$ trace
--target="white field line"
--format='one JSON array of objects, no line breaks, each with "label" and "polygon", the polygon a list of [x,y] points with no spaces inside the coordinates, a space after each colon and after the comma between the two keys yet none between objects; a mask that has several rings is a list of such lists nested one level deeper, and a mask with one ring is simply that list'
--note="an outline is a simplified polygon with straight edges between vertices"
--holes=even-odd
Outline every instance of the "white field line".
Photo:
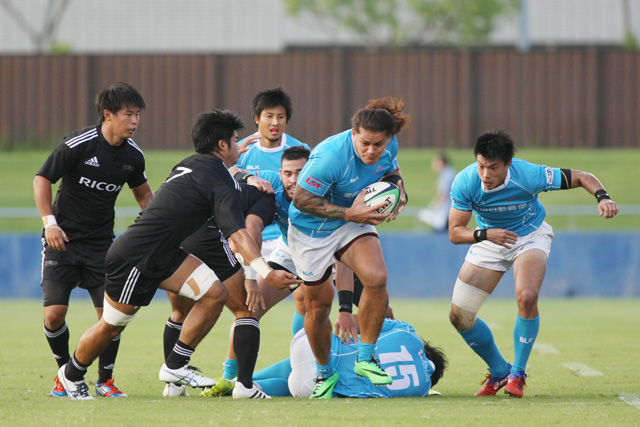
[{"label": "white field line", "polygon": [[603,373],[592,368],[584,364],[575,362],[570,362],[568,363],[563,363],[563,366],[575,372],[580,375],[585,376],[603,376]]},{"label": "white field line", "polygon": [[636,408],[640,409],[640,395],[632,394],[622,394],[618,396],[622,401],[636,407]]},{"label": "white field line", "polygon": [[550,344],[542,342],[535,342],[533,349],[542,354],[559,354],[559,350],[558,350]]}]

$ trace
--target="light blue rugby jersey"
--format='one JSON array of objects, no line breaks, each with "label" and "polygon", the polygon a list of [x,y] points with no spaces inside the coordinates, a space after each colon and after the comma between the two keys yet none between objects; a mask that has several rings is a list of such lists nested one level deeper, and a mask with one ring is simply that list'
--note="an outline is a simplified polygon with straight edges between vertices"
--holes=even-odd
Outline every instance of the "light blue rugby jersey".
[{"label": "light blue rugby jersey", "polygon": [[276,218],[275,222],[279,228],[284,241],[288,246],[287,233],[288,235],[288,214],[289,206],[291,203],[285,196],[285,190],[279,173],[272,171],[260,171],[256,173],[257,176],[270,182],[274,190],[274,193],[276,205]]},{"label": "light blue rugby jersey", "polygon": [[[377,163],[373,165],[366,165],[355,153],[350,129],[327,139],[314,148],[309,160],[301,172],[297,185],[314,194],[323,197],[332,204],[349,208],[362,189],[375,182],[380,181],[383,176],[394,172],[398,167],[397,155],[398,151],[398,144],[396,136],[392,136],[385,152]],[[313,237],[324,237],[329,235],[347,222],[342,220],[317,217],[301,212],[292,203],[289,209],[289,217],[293,225],[302,232]]]},{"label": "light blue rugby jersey", "polygon": [[[273,148],[267,148],[257,143],[251,145],[248,151],[244,152],[239,158],[236,166],[249,172],[254,173],[267,170],[279,172],[281,165],[281,158],[284,150],[293,146],[303,146],[308,149],[310,148],[307,144],[300,141],[285,133],[283,134],[280,146]],[[263,240],[272,240],[278,238],[281,234],[280,229],[277,223],[272,223],[263,229]],[[248,138],[245,138],[238,143],[241,143]]]},{"label": "light blue rugby jersey", "polygon": [[522,237],[536,230],[544,221],[546,214],[544,207],[538,199],[538,194],[542,191],[551,191],[561,189],[562,174],[560,169],[531,163],[523,160],[514,158],[508,171],[505,183],[492,190],[484,190],[477,169],[477,163],[473,163],[460,172],[455,178],[450,195],[453,208],[474,212],[476,222],[480,228],[500,228],[510,230]]},{"label": "light blue rugby jersey", "polygon": [[380,336],[376,344],[376,353],[383,368],[393,379],[392,385],[375,387],[368,378],[358,378],[353,368],[358,352],[358,344],[347,345],[341,342],[339,337],[332,334],[332,344],[331,349],[336,368],[339,374],[339,379],[333,391],[334,395],[341,397],[387,397],[427,397],[431,386],[431,376],[434,370],[425,354],[423,342],[411,324],[397,320],[385,319]]}]

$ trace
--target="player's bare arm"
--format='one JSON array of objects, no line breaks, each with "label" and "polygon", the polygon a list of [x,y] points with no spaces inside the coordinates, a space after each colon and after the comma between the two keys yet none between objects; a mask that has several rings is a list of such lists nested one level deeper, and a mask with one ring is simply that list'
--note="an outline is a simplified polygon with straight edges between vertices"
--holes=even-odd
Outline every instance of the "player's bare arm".
[{"label": "player's bare arm", "polygon": [[245,227],[235,232],[229,236],[229,240],[234,246],[236,251],[242,258],[245,264],[249,265],[253,268],[271,285],[277,289],[288,289],[291,285],[300,284],[304,281],[299,279],[293,274],[285,270],[274,270],[269,266],[261,255],[260,250]]},{"label": "player's bare arm", "polygon": [[153,195],[153,192],[148,182],[147,182],[131,189],[134,196],[141,209],[144,209],[151,199]]},{"label": "player's bare arm", "polygon": [[268,194],[273,194],[274,192],[273,188],[270,182],[259,177],[247,171],[236,166],[232,166],[229,170],[230,174],[239,182],[246,183],[255,187],[259,190]]},{"label": "player's bare arm", "polygon": [[44,223],[45,231],[45,237],[48,246],[57,251],[61,251],[66,250],[65,242],[70,242],[65,232],[57,225],[53,211],[52,204],[52,182],[48,179],[40,175],[36,175],[33,182],[34,190],[34,196],[36,204]]},{"label": "player's bare arm", "polygon": [[598,207],[599,215],[602,216],[606,219],[612,218],[619,213],[619,208],[616,202],[610,199],[604,187],[594,175],[590,173],[578,170],[571,170],[571,188],[582,187],[598,199]]},{"label": "player's bare arm", "polygon": [[301,211],[317,217],[325,218],[340,219],[351,222],[377,225],[381,223],[387,218],[387,214],[378,214],[374,212],[379,206],[368,207],[364,202],[365,189],[363,189],[354,202],[351,207],[347,208],[335,205],[328,202],[325,198],[316,195],[306,190],[299,186],[297,186],[294,194],[293,203]]},{"label": "player's bare arm", "polygon": [[[472,211],[467,211],[451,208],[449,219],[449,237],[451,242],[455,244],[475,244],[482,240],[487,240],[504,247],[509,248],[515,243],[518,237],[516,233],[508,230],[496,228],[481,230],[474,230],[467,227],[472,215]],[[481,240],[477,238],[476,233],[482,235]]]}]

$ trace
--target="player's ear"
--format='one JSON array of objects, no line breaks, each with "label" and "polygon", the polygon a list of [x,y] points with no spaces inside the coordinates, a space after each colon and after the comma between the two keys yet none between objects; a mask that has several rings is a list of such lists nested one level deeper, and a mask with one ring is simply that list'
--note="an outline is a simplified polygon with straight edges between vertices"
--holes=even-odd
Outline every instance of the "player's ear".
[{"label": "player's ear", "polygon": [[220,139],[218,142],[218,147],[219,151],[223,152],[224,151],[227,149],[228,149],[228,143],[224,139]]},{"label": "player's ear", "polygon": [[259,117],[258,115],[254,115],[254,121],[256,125],[257,127],[259,123]]}]

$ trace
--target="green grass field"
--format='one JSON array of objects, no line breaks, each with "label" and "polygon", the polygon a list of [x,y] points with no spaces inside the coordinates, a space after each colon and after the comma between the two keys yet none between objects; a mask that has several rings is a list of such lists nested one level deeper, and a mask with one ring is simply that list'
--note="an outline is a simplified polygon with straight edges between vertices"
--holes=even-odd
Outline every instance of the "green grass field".
[{"label": "green grass field", "polygon": [[[451,365],[436,388],[442,395],[425,398],[312,401],[292,398],[277,398],[267,401],[240,401],[229,398],[202,398],[193,393],[189,398],[166,399],[162,397],[163,384],[156,378],[162,359],[162,330],[170,311],[167,299],[158,299],[142,310],[123,335],[115,376],[117,385],[131,396],[126,399],[107,399],[79,402],[48,396],[57,369],[42,332],[42,310],[40,301],[0,300],[0,320],[4,327],[0,357],[2,361],[2,387],[0,393],[0,424],[9,426],[38,425],[174,425],[187,426],[202,425],[321,426],[348,425],[382,426],[399,425],[439,425],[464,426],[489,425],[640,426],[640,344],[637,331],[640,320],[638,299],[558,299],[541,301],[541,330],[528,365],[528,385],[523,399],[513,399],[501,394],[494,397],[473,398],[486,371],[483,363],[464,343],[448,322],[448,300],[391,300],[396,316],[413,324],[422,336],[445,350]],[[292,302],[284,301],[261,321],[262,343],[257,365],[261,368],[288,356]],[[226,309],[218,323],[198,348],[191,362],[210,375],[219,376],[224,358],[231,316]],[[479,314],[493,329],[498,345],[509,360],[513,358],[512,329],[516,310],[515,301],[489,299]],[[95,321],[95,314],[88,300],[72,300],[68,319],[73,349],[81,333]],[[93,365],[87,377],[92,383],[98,376]]]},{"label": "green grass field", "polygon": [[[627,149],[605,150],[556,150],[526,149],[517,153],[518,157],[537,163],[560,167],[587,170],[599,177],[615,201],[622,205],[640,205],[640,193],[631,189],[637,178],[637,166],[640,162],[640,150]],[[18,151],[5,151],[0,154],[0,207],[23,207],[34,208],[32,182],[34,176],[48,155],[49,151]],[[605,221],[597,216],[595,199],[582,189],[570,191],[559,191],[540,195],[543,204],[560,206],[593,205],[594,216],[548,216],[548,222],[557,230],[568,229],[638,229],[638,215],[621,215],[611,221]],[[430,169],[431,160],[434,154],[433,150],[400,149],[399,160],[410,199],[408,207],[418,208],[427,204],[434,195],[436,175]],[[157,151],[149,150],[145,152],[147,162],[147,174],[152,188],[156,190],[176,163],[192,153],[184,151]],[[0,231],[23,232],[39,232],[42,225],[38,216],[27,218],[0,218]],[[379,226],[379,230],[427,230],[426,226],[420,223],[414,216],[401,215],[396,221]],[[474,161],[471,149],[465,150],[448,150],[453,165],[458,171]],[[135,207],[136,203],[128,190],[123,190],[116,207]],[[135,217],[121,217],[116,219],[116,231],[124,231]]]}]

